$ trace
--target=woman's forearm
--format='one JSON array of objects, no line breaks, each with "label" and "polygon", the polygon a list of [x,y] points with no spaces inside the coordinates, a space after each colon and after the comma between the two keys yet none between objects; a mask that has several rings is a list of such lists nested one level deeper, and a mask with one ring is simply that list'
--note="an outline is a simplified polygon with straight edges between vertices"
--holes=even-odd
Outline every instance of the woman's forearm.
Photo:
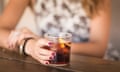
[{"label": "woman's forearm", "polygon": [[11,30],[15,28],[23,13],[25,9],[28,5],[30,1],[31,0],[10,0],[8,4],[6,6],[4,10],[0,16],[0,47],[10,49],[8,47],[7,40]]},{"label": "woman's forearm", "polygon": [[7,44],[8,37],[10,33],[10,30],[8,29],[4,29],[0,28],[0,46],[1,48],[5,48],[9,49],[8,46],[8,42]]},{"label": "woman's forearm", "polygon": [[102,45],[98,43],[92,42],[87,42],[85,43],[74,43],[72,44],[72,48],[71,49],[72,53],[74,53],[82,55],[86,55],[98,57],[103,57],[106,49],[107,47],[107,45]]}]

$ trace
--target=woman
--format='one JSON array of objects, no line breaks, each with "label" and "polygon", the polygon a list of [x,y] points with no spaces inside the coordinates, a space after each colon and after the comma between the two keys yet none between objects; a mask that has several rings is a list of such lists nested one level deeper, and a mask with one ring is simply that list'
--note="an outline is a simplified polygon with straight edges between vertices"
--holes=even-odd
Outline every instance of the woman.
[{"label": "woman", "polygon": [[[53,32],[55,33],[63,31],[72,33],[73,37],[72,52],[73,53],[84,55],[94,56],[99,57],[103,57],[106,49],[107,48],[109,31],[110,21],[110,0],[10,0],[8,4],[0,17],[0,47],[8,49],[13,51],[17,51],[19,50],[18,46],[20,46],[24,44],[25,42],[23,41],[26,41],[24,54],[25,53],[31,56],[38,61],[43,64],[49,64],[49,62],[48,60],[53,58],[55,53],[52,51],[46,50],[42,48],[42,46],[47,45],[49,46],[51,43],[42,37],[44,33],[49,32]],[[36,18],[35,18],[39,33],[40,37],[32,33],[32,32],[25,28],[20,30],[15,30],[15,28],[26,7],[30,5],[34,11]],[[20,52],[24,53],[21,51],[20,51]]]}]

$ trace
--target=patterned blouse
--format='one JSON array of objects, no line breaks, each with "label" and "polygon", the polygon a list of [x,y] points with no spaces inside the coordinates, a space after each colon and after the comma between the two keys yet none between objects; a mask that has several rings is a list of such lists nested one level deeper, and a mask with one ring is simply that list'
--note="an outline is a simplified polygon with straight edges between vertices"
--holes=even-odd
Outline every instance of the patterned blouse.
[{"label": "patterned blouse", "polygon": [[73,38],[73,42],[85,42],[89,40],[89,23],[90,19],[87,16],[85,12],[82,7],[81,3],[71,3],[70,0],[36,0],[36,3],[34,7],[35,13],[35,17],[36,23],[39,33],[40,36],[43,36],[45,32],[50,33],[56,33],[54,34],[61,32],[68,32],[72,34]]},{"label": "patterned blouse", "polygon": [[[79,3],[73,3],[69,1],[71,0],[36,0],[36,4],[34,6],[35,14],[35,18],[38,31],[40,36],[43,36],[45,32],[50,33],[68,32],[71,33],[73,37],[73,42],[87,42],[89,39],[89,29],[90,31],[89,26],[90,20],[87,16],[86,13],[83,8],[81,4],[81,3],[77,2]],[[120,56],[119,52],[114,49],[115,48],[109,47],[108,46],[108,50],[107,50],[105,55],[105,59],[116,60],[120,60]]]}]

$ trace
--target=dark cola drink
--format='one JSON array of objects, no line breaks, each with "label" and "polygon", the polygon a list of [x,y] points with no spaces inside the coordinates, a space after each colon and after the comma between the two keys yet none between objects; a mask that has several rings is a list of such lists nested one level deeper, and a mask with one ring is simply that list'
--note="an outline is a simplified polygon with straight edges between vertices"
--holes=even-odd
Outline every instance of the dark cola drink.
[{"label": "dark cola drink", "polygon": [[70,60],[70,43],[57,43],[55,46],[55,48],[58,48],[54,51],[56,51],[56,54],[53,60],[51,60],[51,64],[59,64],[57,65],[62,64],[69,64]]},{"label": "dark cola drink", "polygon": [[[50,63],[50,65],[59,66],[64,66],[69,64],[70,62],[70,56],[71,42],[71,35],[69,36],[64,34],[62,35],[61,35],[57,37],[50,37],[52,36],[47,37],[49,40],[53,42],[52,46],[49,48],[47,48],[53,51],[55,51],[56,54],[55,55],[53,59],[49,61]],[[64,36],[63,37],[63,35],[64,35]]]}]

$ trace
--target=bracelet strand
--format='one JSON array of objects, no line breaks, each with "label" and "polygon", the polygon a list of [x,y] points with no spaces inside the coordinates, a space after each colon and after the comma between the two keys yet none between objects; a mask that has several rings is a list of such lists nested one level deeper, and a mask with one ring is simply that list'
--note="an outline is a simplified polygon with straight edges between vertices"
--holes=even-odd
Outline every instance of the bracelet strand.
[{"label": "bracelet strand", "polygon": [[23,42],[19,47],[19,51],[20,55],[27,55],[25,52],[26,45],[29,40],[33,39],[35,39],[31,37],[29,38],[25,38]]}]

